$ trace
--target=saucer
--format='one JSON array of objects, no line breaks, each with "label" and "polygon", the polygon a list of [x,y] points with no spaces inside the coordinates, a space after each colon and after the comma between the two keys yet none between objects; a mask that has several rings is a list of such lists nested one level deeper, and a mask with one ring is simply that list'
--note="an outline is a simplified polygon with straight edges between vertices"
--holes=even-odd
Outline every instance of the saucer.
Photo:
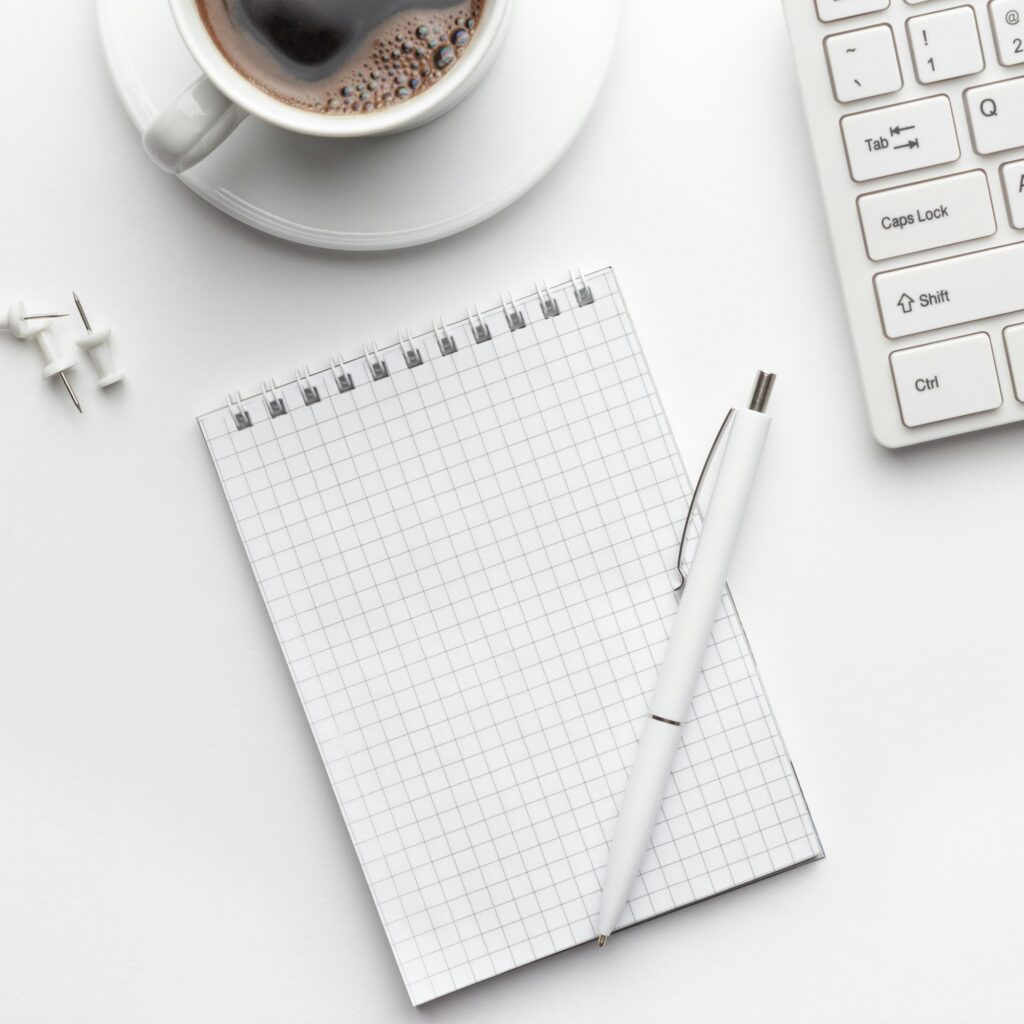
[{"label": "saucer", "polygon": [[[293,134],[250,117],[211,157],[180,177],[191,189],[218,208],[261,231],[298,243],[330,249],[360,251],[402,248],[437,240],[478,224],[513,203],[544,177],[568,149],[594,105],[612,58],[621,0],[514,0],[507,37],[486,78],[462,103],[433,123],[399,135],[353,140],[315,138]],[[124,106],[140,132],[201,73],[180,39],[166,0],[98,0],[99,25],[108,66]],[[139,144],[140,173],[161,173],[147,159]]]}]

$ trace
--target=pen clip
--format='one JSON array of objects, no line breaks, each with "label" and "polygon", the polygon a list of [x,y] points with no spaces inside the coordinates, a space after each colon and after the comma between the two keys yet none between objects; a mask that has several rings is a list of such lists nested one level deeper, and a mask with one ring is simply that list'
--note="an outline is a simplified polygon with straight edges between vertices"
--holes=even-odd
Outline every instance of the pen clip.
[{"label": "pen clip", "polygon": [[715,456],[720,448],[729,426],[734,418],[736,410],[730,409],[722,423],[705,460],[692,496],[683,529],[679,547],[676,568],[682,580],[675,589],[677,593],[683,590],[687,581],[687,575],[683,567],[684,552],[687,538],[698,506],[698,500],[707,479],[709,469]]}]

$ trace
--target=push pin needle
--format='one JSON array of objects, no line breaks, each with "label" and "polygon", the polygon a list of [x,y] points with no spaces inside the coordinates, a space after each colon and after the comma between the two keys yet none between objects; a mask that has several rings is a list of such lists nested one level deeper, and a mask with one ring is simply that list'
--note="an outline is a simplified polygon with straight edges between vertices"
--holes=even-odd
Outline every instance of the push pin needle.
[{"label": "push pin needle", "polygon": [[92,334],[92,327],[79,297],[76,292],[73,292],[73,299],[87,333]]},{"label": "push pin needle", "polygon": [[59,376],[68,394],[79,413],[83,415],[83,410],[80,402],[67,377],[65,372],[61,372]]},{"label": "push pin needle", "polygon": [[[79,400],[67,377],[65,372],[60,372],[59,376],[69,396],[80,414],[83,414],[83,409]],[[72,294],[80,316],[88,333],[91,334],[92,330],[84,309],[76,292]],[[24,319],[35,319],[43,317],[27,317]],[[69,314],[60,314],[59,317],[64,317]]]},{"label": "push pin needle", "polygon": [[[80,402],[67,377],[66,372],[61,371],[59,376],[69,396],[79,413],[83,415],[83,410]],[[51,319],[57,319],[66,317],[70,314],[58,314],[50,316],[39,315],[25,316],[24,320]]]}]

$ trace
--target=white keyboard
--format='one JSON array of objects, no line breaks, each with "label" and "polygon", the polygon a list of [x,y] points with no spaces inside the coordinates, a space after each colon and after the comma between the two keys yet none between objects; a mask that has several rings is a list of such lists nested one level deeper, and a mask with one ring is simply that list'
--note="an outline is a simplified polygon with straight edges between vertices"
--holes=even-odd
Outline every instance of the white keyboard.
[{"label": "white keyboard", "polygon": [[859,368],[874,435],[885,446],[899,447],[1024,420],[1024,0],[784,0]]}]

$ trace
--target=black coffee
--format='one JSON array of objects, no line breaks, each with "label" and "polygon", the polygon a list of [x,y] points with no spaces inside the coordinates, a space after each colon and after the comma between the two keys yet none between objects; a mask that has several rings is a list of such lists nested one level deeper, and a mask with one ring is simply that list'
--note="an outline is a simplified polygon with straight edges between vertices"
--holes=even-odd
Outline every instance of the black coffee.
[{"label": "black coffee", "polygon": [[461,59],[485,15],[486,0],[196,0],[204,23],[226,59],[244,76],[266,92],[294,106],[333,115],[358,114],[384,109],[419,95],[442,79]]}]

